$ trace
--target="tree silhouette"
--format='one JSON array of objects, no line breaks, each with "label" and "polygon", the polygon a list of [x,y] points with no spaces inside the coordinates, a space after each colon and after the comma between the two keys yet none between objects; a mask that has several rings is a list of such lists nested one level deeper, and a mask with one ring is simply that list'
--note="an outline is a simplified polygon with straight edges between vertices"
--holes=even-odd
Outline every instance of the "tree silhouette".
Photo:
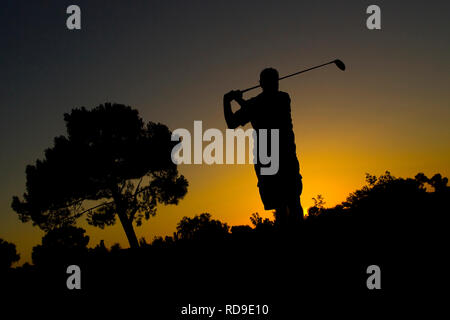
[{"label": "tree silhouette", "polygon": [[0,270],[7,269],[11,267],[12,263],[16,262],[20,259],[20,255],[16,253],[16,248],[15,244],[11,243],[8,242],[2,239],[0,239]]},{"label": "tree silhouette", "polygon": [[[171,132],[164,124],[149,122],[145,124],[138,112],[130,107],[118,104],[105,104],[90,110],[84,108],[74,109],[69,113],[64,115],[68,135],[54,138],[54,146],[46,150],[44,160],[37,160],[35,165],[29,165],[26,169],[26,191],[23,202],[17,197],[13,197],[12,207],[18,214],[22,222],[31,221],[46,231],[69,225],[73,225],[78,218],[86,213],[88,223],[101,228],[115,223],[118,216],[131,247],[136,248],[139,244],[133,226],[134,221],[138,227],[146,219],[156,214],[157,203],[176,204],[183,198],[187,191],[188,182],[183,176],[178,174],[177,167],[171,160],[171,150],[177,142],[171,141]],[[86,204],[92,205],[93,200],[101,203],[86,210]]]}]

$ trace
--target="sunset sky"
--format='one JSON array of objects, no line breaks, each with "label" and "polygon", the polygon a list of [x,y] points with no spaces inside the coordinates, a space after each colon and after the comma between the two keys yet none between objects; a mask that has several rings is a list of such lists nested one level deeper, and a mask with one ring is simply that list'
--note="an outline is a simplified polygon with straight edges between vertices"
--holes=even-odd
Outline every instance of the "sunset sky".
[{"label": "sunset sky", "polygon": [[[366,8],[372,1],[113,1],[1,1],[0,18],[0,238],[15,243],[23,262],[31,262],[31,250],[40,240],[44,233],[30,223],[22,224],[11,207],[12,195],[22,195],[25,190],[25,167],[43,156],[44,149],[52,146],[54,137],[65,133],[63,114],[76,107],[92,108],[104,102],[122,103],[138,109],[144,120],[164,123],[172,130],[179,128],[193,129],[193,120],[202,120],[204,128],[226,129],[222,107],[222,95],[232,89],[242,89],[257,84],[259,73],[265,67],[277,67],[281,76],[338,58],[347,64],[345,73],[331,66],[280,82],[280,90],[290,93],[294,129],[304,188],[301,199],[305,210],[313,204],[312,197],[322,193],[329,207],[345,200],[349,193],[364,185],[365,173],[379,175],[388,169],[394,176],[411,177],[418,173],[450,175],[450,18],[450,1],[376,1],[381,8],[382,30],[371,31],[366,28]],[[150,241],[156,236],[171,234],[180,218],[207,212],[230,225],[248,224],[251,213],[258,212],[265,217],[272,217],[271,211],[264,211],[256,185],[256,178],[252,165],[182,165],[179,170],[189,181],[188,193],[178,206],[160,206],[157,215],[136,229],[137,235]],[[90,247],[103,239],[108,247],[117,241],[126,248],[127,240],[120,224],[100,230],[80,221],[90,237]],[[66,9],[72,3],[81,7],[82,30],[70,32],[66,27]],[[259,93],[256,89],[243,96],[248,98]]]}]

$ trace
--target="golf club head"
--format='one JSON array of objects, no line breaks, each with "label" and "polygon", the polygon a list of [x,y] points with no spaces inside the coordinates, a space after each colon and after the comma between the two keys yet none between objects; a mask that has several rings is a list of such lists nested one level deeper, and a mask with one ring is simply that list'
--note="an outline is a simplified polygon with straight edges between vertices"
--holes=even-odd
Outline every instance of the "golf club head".
[{"label": "golf club head", "polygon": [[343,71],[347,68],[346,67],[344,63],[340,60],[336,59],[335,61],[334,59],[334,62],[339,69]]}]

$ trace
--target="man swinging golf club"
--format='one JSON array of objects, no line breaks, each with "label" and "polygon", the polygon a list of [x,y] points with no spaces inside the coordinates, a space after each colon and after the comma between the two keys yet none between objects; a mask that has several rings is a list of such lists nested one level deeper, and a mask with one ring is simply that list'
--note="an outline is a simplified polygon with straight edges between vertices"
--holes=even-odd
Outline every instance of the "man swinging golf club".
[{"label": "man swinging golf club", "polygon": [[[290,98],[288,94],[278,90],[278,80],[279,76],[277,70],[270,68],[263,70],[260,75],[260,84],[262,88],[262,93],[248,100],[243,100],[241,91],[232,91],[224,95],[224,112],[227,125],[230,129],[246,125],[249,121],[257,133],[262,129],[279,129],[279,171],[273,175],[261,175],[261,164],[258,158],[255,164],[255,169],[258,179],[258,188],[265,210],[276,209],[276,219],[281,228],[285,226],[290,222],[297,223],[303,219],[303,210],[300,203],[300,195],[302,191],[302,177],[299,172],[299,164],[296,154],[296,148],[290,109]],[[232,113],[231,106],[232,99],[236,101],[241,107],[238,111]]]},{"label": "man swinging golf club", "polygon": [[[258,135],[260,129],[279,129],[279,171],[273,175],[261,175],[261,166],[259,156],[256,160],[255,169],[257,175],[259,191],[265,210],[275,210],[277,224],[282,227],[298,225],[303,219],[303,211],[300,201],[300,197],[303,187],[296,151],[295,139],[291,115],[290,98],[288,94],[279,90],[279,80],[286,78],[333,63],[341,70],[346,70],[343,62],[339,60],[334,60],[327,63],[291,74],[280,79],[277,70],[270,68],[264,69],[260,75],[260,85],[252,87],[242,91],[231,91],[224,95],[224,113],[227,126],[231,129],[251,123]],[[262,87],[262,93],[248,100],[243,100],[242,93],[256,88]],[[242,108],[233,113],[230,105],[234,99]],[[258,151],[254,154],[259,155]]]}]

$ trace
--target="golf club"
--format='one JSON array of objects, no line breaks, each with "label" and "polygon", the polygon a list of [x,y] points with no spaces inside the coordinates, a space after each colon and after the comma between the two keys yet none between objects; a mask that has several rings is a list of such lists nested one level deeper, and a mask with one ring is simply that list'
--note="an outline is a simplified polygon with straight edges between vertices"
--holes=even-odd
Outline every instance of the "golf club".
[{"label": "golf club", "polygon": [[[337,59],[332,61],[316,66],[303,70],[287,75],[283,77],[279,78],[279,80],[282,80],[299,74],[302,73],[318,68],[334,63],[340,70],[344,71],[346,67],[345,66],[345,65],[341,60]],[[256,85],[258,86],[251,87],[241,91],[243,93],[257,88],[261,86],[260,85]]]}]

